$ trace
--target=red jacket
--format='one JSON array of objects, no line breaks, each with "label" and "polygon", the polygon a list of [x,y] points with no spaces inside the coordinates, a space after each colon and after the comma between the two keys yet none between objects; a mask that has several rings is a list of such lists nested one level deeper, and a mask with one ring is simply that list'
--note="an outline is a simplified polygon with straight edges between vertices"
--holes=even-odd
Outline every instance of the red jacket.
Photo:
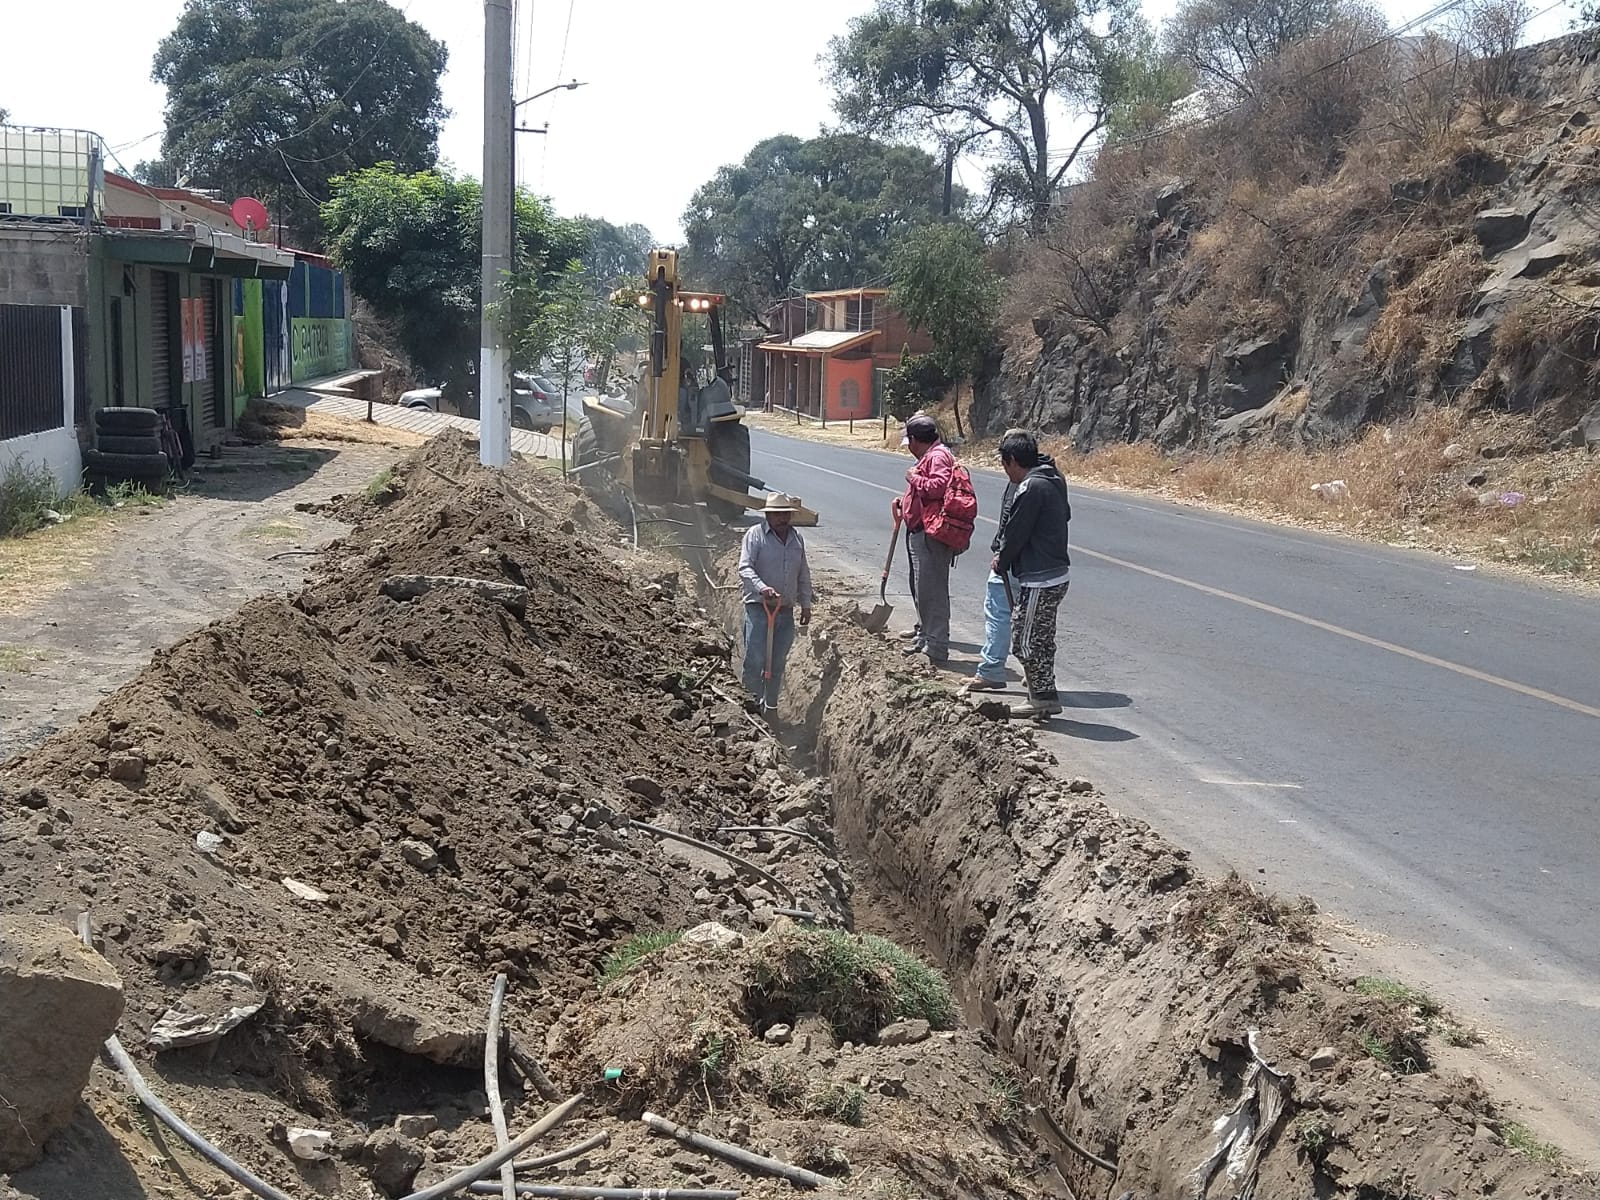
[{"label": "red jacket", "polygon": [[902,501],[905,524],[909,532],[922,531],[925,523],[925,510],[938,511],[942,506],[955,464],[953,453],[941,442],[931,447],[915,465]]}]

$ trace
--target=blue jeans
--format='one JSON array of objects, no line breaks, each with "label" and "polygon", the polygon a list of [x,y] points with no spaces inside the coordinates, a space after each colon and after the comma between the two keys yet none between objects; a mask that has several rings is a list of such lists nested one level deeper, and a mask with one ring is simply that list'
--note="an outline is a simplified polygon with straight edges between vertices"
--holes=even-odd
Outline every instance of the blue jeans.
[{"label": "blue jeans", "polygon": [[764,707],[775,708],[781,691],[782,679],[787,656],[794,641],[796,628],[793,607],[784,607],[777,613],[773,631],[773,659],[770,684],[764,678],[766,666],[767,615],[761,603],[746,603],[745,608],[744,635],[745,649],[742,678],[745,689],[763,702]]},{"label": "blue jeans", "polygon": [[[1010,648],[1012,629],[1012,610],[1007,598],[1005,583],[1001,576],[991,571],[988,578],[984,608],[985,636],[976,673],[982,679],[992,682],[1006,682],[1006,663]],[[1016,584],[1014,577],[1011,585],[1015,590]]]}]

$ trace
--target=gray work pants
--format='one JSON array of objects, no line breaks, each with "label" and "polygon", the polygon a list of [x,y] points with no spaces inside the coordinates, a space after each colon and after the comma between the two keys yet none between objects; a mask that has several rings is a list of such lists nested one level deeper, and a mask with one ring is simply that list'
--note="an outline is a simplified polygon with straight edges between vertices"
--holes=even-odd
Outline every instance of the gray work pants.
[{"label": "gray work pants", "polygon": [[923,531],[915,531],[908,534],[908,546],[915,573],[916,585],[915,599],[922,639],[929,658],[937,663],[948,659],[950,612],[949,577],[955,555],[950,547],[930,537]]}]

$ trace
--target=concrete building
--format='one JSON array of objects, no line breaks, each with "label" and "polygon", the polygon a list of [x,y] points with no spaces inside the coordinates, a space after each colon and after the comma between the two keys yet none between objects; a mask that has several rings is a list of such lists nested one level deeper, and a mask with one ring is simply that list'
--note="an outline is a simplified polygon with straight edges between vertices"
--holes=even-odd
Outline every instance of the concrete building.
[{"label": "concrete building", "polygon": [[[163,408],[176,425],[185,424],[201,452],[232,430],[246,401],[303,380],[348,369],[354,359],[343,276],[319,256],[276,247],[235,222],[228,205],[201,192],[151,187],[105,170],[103,143],[89,132],[0,126],[0,473],[19,458],[46,462],[64,489],[76,487],[81,473],[80,447],[90,443],[93,410],[107,405]],[[38,309],[57,309],[54,321],[41,319]],[[46,394],[69,386],[70,413],[66,396]]]},{"label": "concrete building", "polygon": [[765,407],[789,410],[823,420],[865,420],[881,414],[883,374],[899,364],[903,353],[926,354],[932,346],[926,334],[912,330],[903,316],[888,303],[888,289],[864,287],[806,294],[802,305],[795,298],[782,303],[774,312],[785,332],[757,346],[764,358]]}]

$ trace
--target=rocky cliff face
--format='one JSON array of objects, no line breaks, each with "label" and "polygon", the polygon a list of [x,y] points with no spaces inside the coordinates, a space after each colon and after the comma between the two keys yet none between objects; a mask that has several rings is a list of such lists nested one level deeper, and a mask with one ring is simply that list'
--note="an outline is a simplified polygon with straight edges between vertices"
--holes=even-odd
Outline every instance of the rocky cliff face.
[{"label": "rocky cliff face", "polygon": [[[1012,333],[998,373],[977,391],[972,422],[983,433],[1021,424],[1066,434],[1079,449],[1150,438],[1166,449],[1219,448],[1266,436],[1294,445],[1346,441],[1365,425],[1401,417],[1423,404],[1458,403],[1529,414],[1530,442],[1600,445],[1600,411],[1591,367],[1600,333],[1600,39],[1583,33],[1522,52],[1518,97],[1493,123],[1463,120],[1430,161],[1397,163],[1405,172],[1374,178],[1370,159],[1363,180],[1349,161],[1315,185],[1281,187],[1244,205],[1216,182],[1162,175],[1159,157],[1142,168],[1150,186],[1128,190],[1139,208],[1124,213],[1111,311],[1090,322],[1060,304],[1039,303],[1028,328]],[[1262,240],[1252,294],[1223,295],[1218,289],[1251,238]]]}]

